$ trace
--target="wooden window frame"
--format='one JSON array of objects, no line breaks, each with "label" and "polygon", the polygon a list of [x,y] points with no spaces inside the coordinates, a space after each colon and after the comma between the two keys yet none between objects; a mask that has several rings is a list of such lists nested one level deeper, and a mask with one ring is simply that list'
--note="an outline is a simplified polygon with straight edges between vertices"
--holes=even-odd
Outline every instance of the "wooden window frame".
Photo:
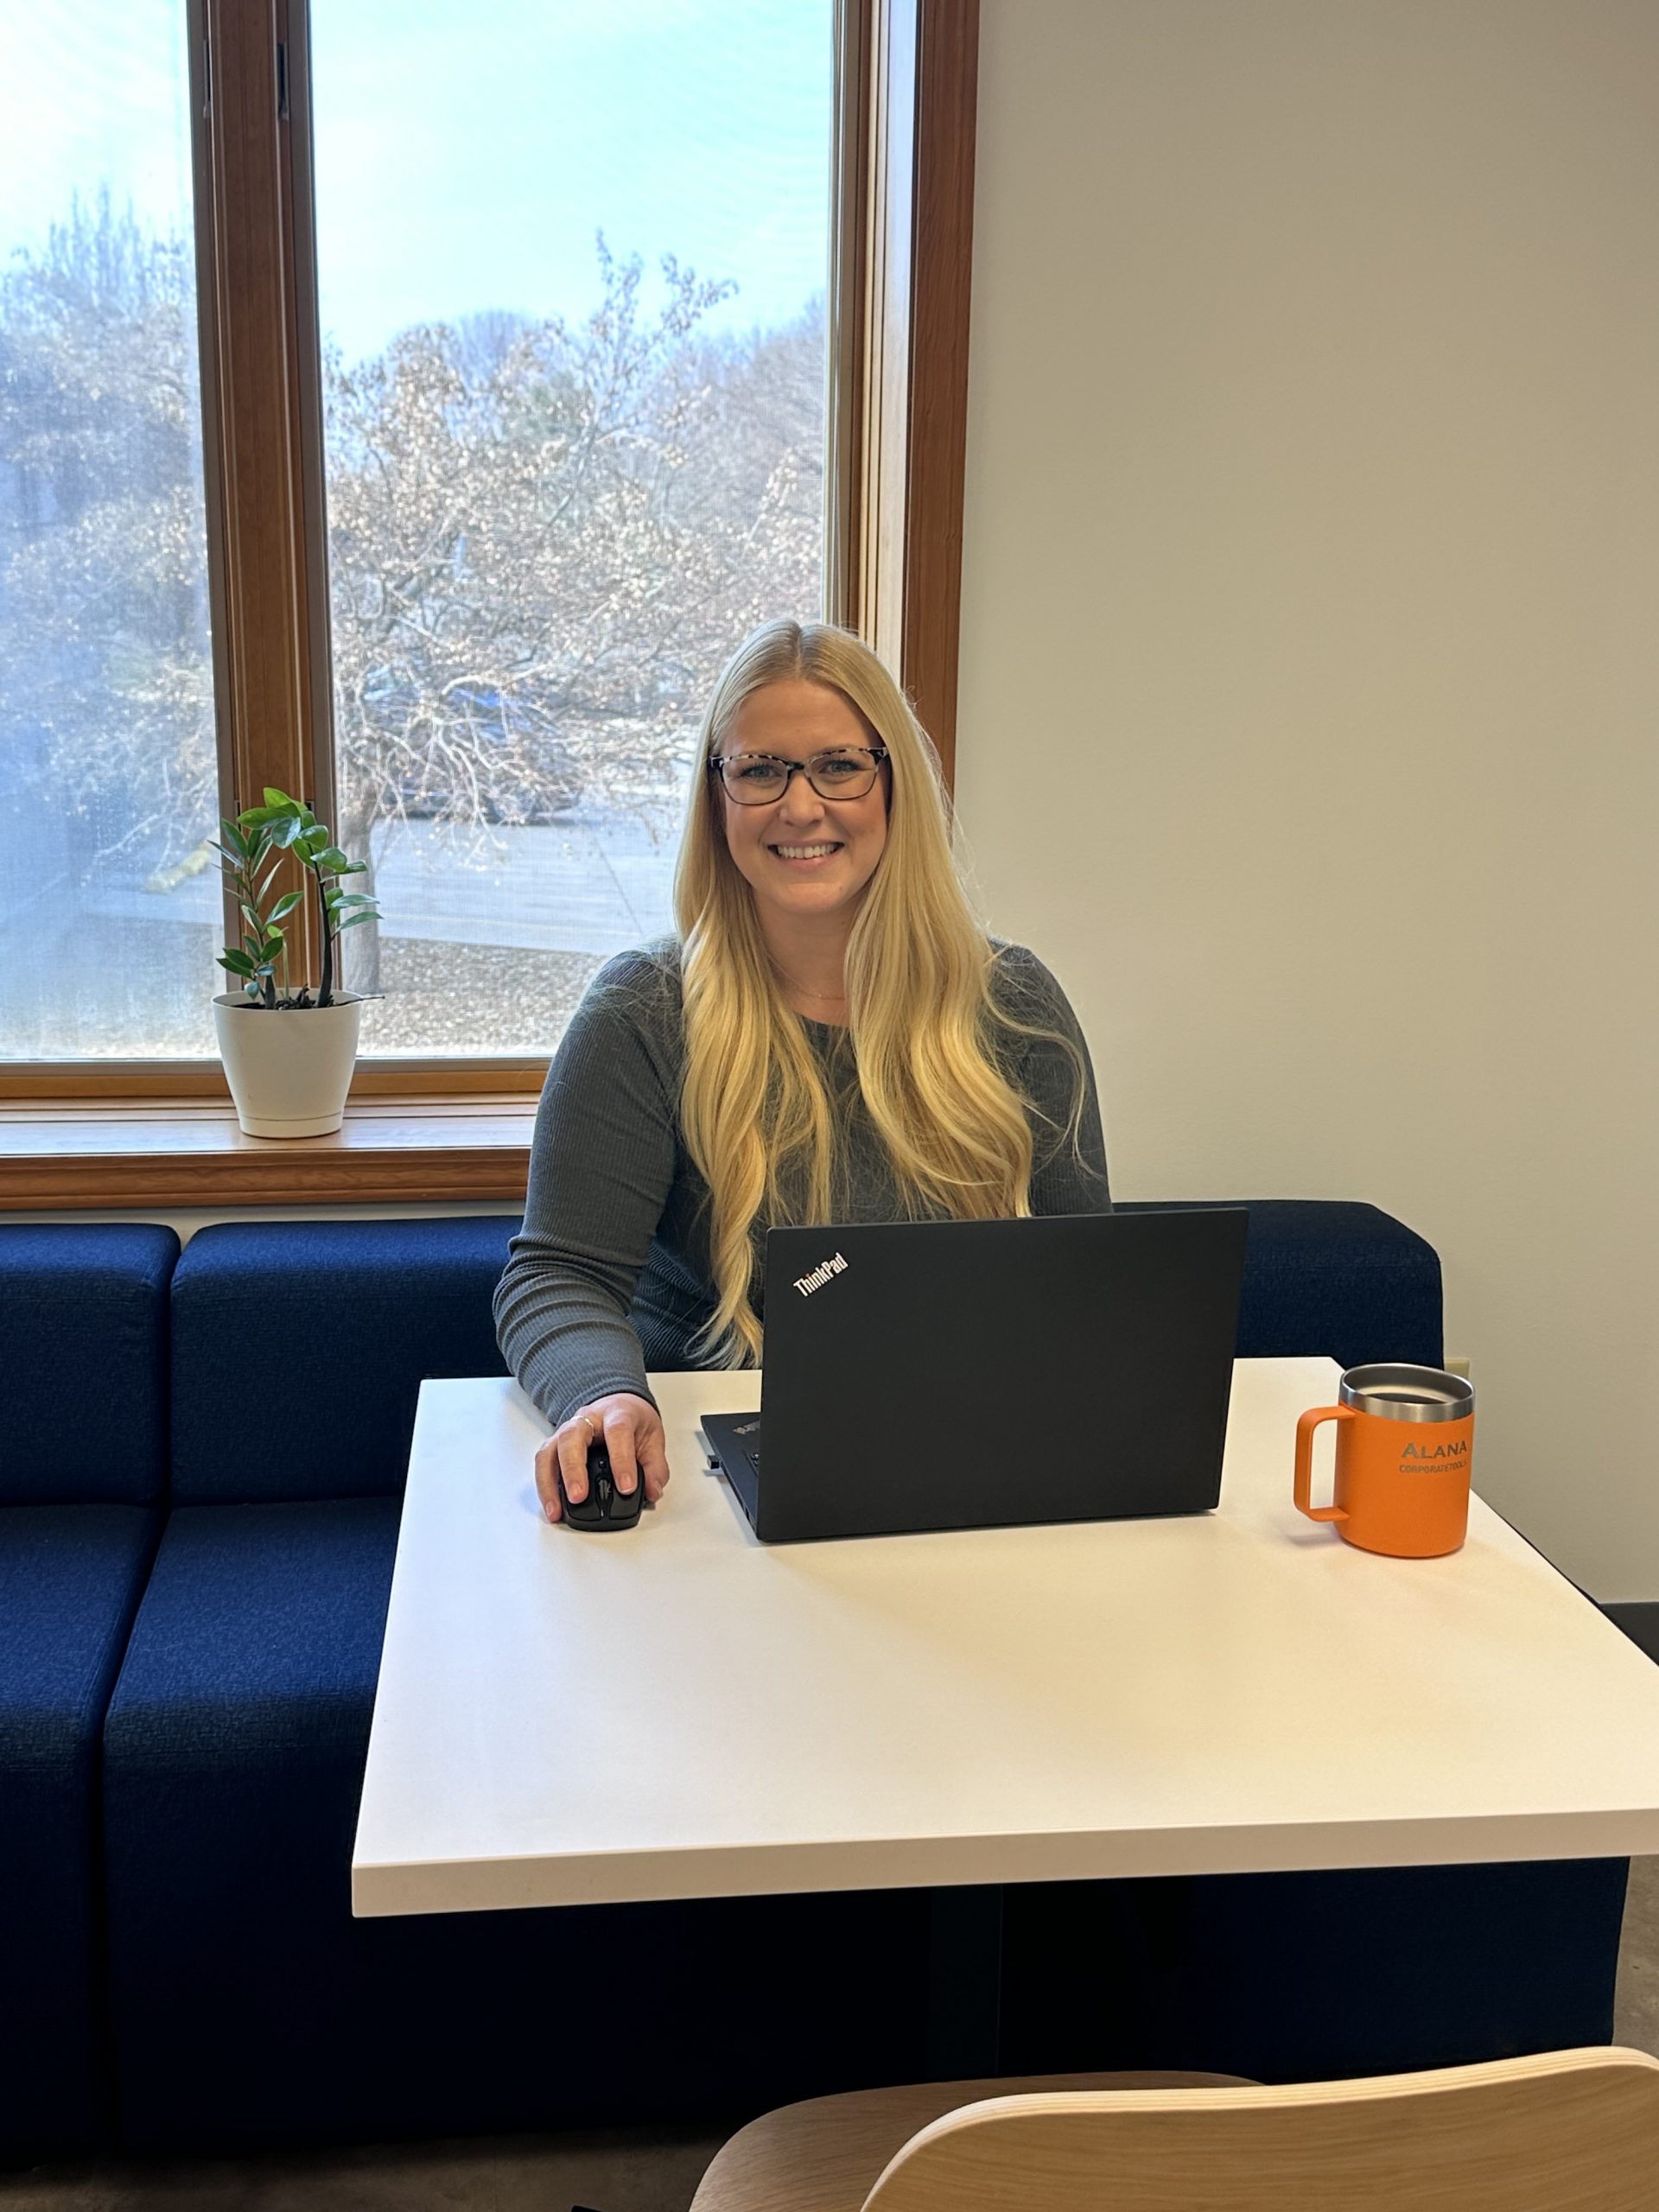
[{"label": "wooden window frame", "polygon": [[[895,670],[954,779],[979,0],[836,0],[825,531],[826,613],[863,635]],[[334,797],[320,351],[315,285],[308,0],[188,0],[209,568],[221,790],[238,806],[271,784],[302,796],[332,821]],[[407,1197],[418,1181],[421,1112],[428,1110],[435,1168],[458,1103],[494,1099],[528,1123],[548,1065],[545,1056],[497,1055],[476,1059],[369,1058],[359,1063],[348,1110],[402,1100],[414,1110],[395,1166],[348,1144],[325,1193],[305,1166],[327,1142],[240,1140],[218,1061],[15,1063],[0,1068],[0,1208],[191,1203],[167,1198],[168,1117],[188,1101],[215,1107],[227,1126],[214,1199]],[[81,1165],[54,1198],[50,1160],[54,1108],[79,1128],[100,1106],[147,1157],[146,1199],[134,1200],[132,1175]],[[431,1187],[434,1197],[508,1197],[498,1160],[476,1188]],[[179,1155],[178,1189],[203,1190],[199,1152]],[[316,950],[308,903],[301,960],[315,977]],[[280,1153],[296,1162],[288,1183],[273,1163]],[[235,1167],[250,1147],[267,1168]]]}]

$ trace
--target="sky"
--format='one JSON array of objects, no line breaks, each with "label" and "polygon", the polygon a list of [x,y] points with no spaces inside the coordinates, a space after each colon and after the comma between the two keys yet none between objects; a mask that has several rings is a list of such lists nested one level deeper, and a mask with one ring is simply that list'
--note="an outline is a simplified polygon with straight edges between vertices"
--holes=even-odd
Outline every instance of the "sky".
[{"label": "sky", "polygon": [[[311,0],[321,322],[350,358],[377,350],[398,327],[488,308],[580,315],[597,302],[596,229],[618,256],[673,254],[703,276],[736,279],[739,291],[709,319],[716,327],[776,323],[825,286],[831,84],[831,0]],[[0,258],[40,244],[77,188],[89,199],[104,181],[155,228],[183,226],[190,198],[183,0],[0,0]]]}]

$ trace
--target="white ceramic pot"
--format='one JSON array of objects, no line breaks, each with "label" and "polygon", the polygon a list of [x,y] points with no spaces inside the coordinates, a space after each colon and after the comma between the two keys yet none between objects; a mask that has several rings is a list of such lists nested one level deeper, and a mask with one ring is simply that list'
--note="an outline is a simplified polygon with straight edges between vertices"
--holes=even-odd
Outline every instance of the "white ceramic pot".
[{"label": "white ceramic pot", "polygon": [[267,1137],[303,1137],[333,1133],[340,1128],[357,1051],[362,999],[356,994],[342,993],[327,1007],[276,1009],[256,1007],[241,995],[220,995],[213,1002],[219,1051],[241,1128],[248,1135]]}]

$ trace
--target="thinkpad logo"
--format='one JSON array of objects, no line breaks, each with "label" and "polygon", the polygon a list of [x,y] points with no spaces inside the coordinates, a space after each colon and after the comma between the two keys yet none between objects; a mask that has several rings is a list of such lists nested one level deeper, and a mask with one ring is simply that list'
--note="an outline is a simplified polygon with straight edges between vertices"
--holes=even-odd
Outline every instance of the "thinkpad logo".
[{"label": "thinkpad logo", "polygon": [[848,1264],[843,1255],[838,1252],[808,1274],[794,1280],[794,1286],[804,1298],[809,1297],[835,1276],[846,1270]]}]

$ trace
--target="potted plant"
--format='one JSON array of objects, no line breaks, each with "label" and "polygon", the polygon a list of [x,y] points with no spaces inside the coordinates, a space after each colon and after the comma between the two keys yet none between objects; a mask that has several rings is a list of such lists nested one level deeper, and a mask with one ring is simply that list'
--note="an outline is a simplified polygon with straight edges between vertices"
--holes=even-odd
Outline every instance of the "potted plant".
[{"label": "potted plant", "polygon": [[[336,988],[340,933],[379,914],[376,900],[368,894],[341,890],[342,880],[365,871],[365,862],[350,861],[307,805],[269,787],[263,804],[221,823],[221,839],[213,842],[243,921],[241,942],[217,957],[242,988],[214,998],[214,1019],[219,1050],[241,1128],[250,1135],[271,1137],[309,1136],[339,1130],[356,1055],[362,995]],[[315,993],[289,982],[285,923],[304,903],[304,888],[271,895],[284,854],[292,854],[309,875],[315,893],[321,950],[320,982]]]}]

